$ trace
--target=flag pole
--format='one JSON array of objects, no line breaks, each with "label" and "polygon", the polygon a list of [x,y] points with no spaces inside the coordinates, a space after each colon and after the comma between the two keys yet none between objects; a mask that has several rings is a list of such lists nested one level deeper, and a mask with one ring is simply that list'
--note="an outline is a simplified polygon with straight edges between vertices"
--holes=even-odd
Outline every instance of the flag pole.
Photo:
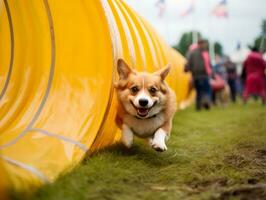
[{"label": "flag pole", "polygon": [[216,64],[215,61],[215,45],[213,41],[211,40],[210,39],[209,46],[209,50],[211,61],[211,63],[215,65]]},{"label": "flag pole", "polygon": [[194,12],[193,10],[193,22],[192,37],[192,42],[193,44],[197,44],[199,39],[198,36],[196,28],[196,23],[197,25],[196,20],[196,14],[195,5],[195,1],[192,0],[193,8]]},{"label": "flag pole", "polygon": [[[213,38],[214,37],[210,36],[209,43],[209,52],[211,60],[212,65],[213,64],[217,64],[215,62],[215,50],[214,45]],[[210,21],[210,32],[214,34],[213,23],[213,21],[212,14],[209,19]],[[210,1],[208,1],[209,5],[211,5]]]},{"label": "flag pole", "polygon": [[193,30],[192,33],[192,43],[194,44],[198,43],[198,35],[196,30]]}]

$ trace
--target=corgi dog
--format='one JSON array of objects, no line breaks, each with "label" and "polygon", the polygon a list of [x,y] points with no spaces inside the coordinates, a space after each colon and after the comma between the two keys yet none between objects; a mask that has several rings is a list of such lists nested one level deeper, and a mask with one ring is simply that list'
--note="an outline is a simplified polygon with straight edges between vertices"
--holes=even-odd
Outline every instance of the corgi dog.
[{"label": "corgi dog", "polygon": [[166,141],[169,138],[172,126],[172,120],[177,108],[175,94],[166,83],[165,80],[170,70],[170,66],[169,64],[160,70],[153,73],[142,72],[138,72],[132,69],[123,59],[119,59],[117,63],[117,68],[119,79],[115,84],[118,99],[117,122],[122,131],[122,143],[129,148],[133,145],[133,137],[134,135],[147,140],[151,147],[157,151],[162,152],[167,150]]}]

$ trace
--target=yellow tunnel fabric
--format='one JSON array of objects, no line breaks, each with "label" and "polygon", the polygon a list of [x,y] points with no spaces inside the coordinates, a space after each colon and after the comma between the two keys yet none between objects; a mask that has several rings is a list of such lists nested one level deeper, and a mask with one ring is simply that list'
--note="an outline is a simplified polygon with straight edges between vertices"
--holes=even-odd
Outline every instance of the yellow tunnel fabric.
[{"label": "yellow tunnel fabric", "polygon": [[0,192],[9,187],[20,190],[24,190],[43,183],[53,181],[60,173],[74,166],[85,156],[87,152],[91,153],[114,143],[120,139],[120,132],[115,123],[116,109],[117,102],[113,84],[117,78],[116,71],[116,60],[121,57],[138,70],[154,71],[171,62],[172,70],[167,80],[171,87],[175,90],[179,107],[186,107],[191,101],[191,96],[188,92],[190,75],[183,72],[185,60],[180,54],[168,46],[150,25],[122,0],[96,0],[90,1],[78,0],[74,1],[54,0],[19,1],[7,0],[0,0],[0,175],[5,179],[0,181]]}]

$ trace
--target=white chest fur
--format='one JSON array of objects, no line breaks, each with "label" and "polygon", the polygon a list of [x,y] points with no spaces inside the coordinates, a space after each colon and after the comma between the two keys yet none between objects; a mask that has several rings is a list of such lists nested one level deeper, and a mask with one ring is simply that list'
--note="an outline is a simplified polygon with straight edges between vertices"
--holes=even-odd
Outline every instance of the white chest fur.
[{"label": "white chest fur", "polygon": [[156,131],[159,128],[163,125],[164,121],[164,117],[162,113],[160,113],[154,117],[147,119],[139,119],[135,117],[130,115],[126,115],[124,118],[124,122],[134,133],[136,135],[144,138],[152,136]]}]

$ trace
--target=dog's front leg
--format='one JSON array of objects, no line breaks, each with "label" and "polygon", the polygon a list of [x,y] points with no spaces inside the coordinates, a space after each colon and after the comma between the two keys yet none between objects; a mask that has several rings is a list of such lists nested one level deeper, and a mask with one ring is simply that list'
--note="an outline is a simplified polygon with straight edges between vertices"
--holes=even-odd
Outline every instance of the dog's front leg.
[{"label": "dog's front leg", "polygon": [[152,148],[153,148],[157,151],[158,151],[162,152],[167,150],[167,145],[166,147],[165,141],[167,137],[167,134],[165,130],[161,128],[160,128],[155,132],[152,142]]},{"label": "dog's front leg", "polygon": [[152,142],[152,147],[157,151],[158,151],[162,152],[167,150],[167,147],[165,143],[169,138],[172,126],[172,120],[169,120],[155,132]]},{"label": "dog's front leg", "polygon": [[130,148],[132,146],[133,142],[133,135],[134,137],[132,130],[125,124],[123,124],[122,127],[122,143],[128,148]]}]

